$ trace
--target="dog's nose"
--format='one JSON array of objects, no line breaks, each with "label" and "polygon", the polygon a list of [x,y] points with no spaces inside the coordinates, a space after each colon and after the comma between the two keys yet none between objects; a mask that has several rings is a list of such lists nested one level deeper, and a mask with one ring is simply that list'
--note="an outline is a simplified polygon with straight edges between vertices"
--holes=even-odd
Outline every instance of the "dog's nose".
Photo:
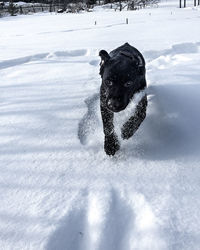
[{"label": "dog's nose", "polygon": [[116,109],[119,109],[121,106],[122,98],[118,97],[114,98],[112,98],[107,102],[109,103],[107,103],[109,108],[114,109],[112,108]]},{"label": "dog's nose", "polygon": [[119,108],[121,105],[121,104],[119,100],[115,100],[113,103],[113,107],[115,108]]}]

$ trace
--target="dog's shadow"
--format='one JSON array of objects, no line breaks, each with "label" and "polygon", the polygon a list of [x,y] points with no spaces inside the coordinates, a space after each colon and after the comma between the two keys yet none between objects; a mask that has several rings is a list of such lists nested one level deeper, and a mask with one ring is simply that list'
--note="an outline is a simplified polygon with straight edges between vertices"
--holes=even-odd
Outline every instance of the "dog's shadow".
[{"label": "dog's shadow", "polygon": [[[129,140],[121,141],[121,148],[116,155],[124,158],[140,158],[150,160],[165,160],[176,159],[185,156],[194,156],[199,157],[200,145],[200,132],[199,128],[200,118],[198,117],[200,104],[200,86],[195,84],[193,85],[160,85],[150,86],[148,89],[148,99],[147,116],[142,124],[133,136]],[[91,142],[98,144],[99,150],[103,150],[103,142],[104,138],[102,124],[99,107],[99,94],[93,94],[90,98],[86,99],[87,111],[79,123],[78,134],[81,144],[86,145]]]},{"label": "dog's shadow", "polygon": [[149,95],[152,95],[148,103],[147,116],[141,126],[136,133],[130,140],[125,147],[126,154],[142,157],[143,159],[156,160],[162,160],[179,159],[186,156],[189,157],[199,157],[200,147],[200,130],[198,129],[200,121],[200,118],[198,117],[200,104],[200,86],[195,84],[193,85],[161,85],[149,87],[148,91]]}]

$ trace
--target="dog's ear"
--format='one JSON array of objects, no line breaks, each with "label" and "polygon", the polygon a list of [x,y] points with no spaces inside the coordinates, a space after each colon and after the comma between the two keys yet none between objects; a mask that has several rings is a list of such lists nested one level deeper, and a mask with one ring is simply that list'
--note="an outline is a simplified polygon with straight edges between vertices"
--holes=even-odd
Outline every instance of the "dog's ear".
[{"label": "dog's ear", "polygon": [[145,73],[145,67],[143,66],[138,66],[138,71],[139,75],[144,75]]},{"label": "dog's ear", "polygon": [[110,59],[110,57],[108,53],[106,52],[108,51],[102,50],[99,52],[99,56],[101,57],[101,66],[103,64]]},{"label": "dog's ear", "polygon": [[106,52],[108,51],[102,50],[99,52],[99,56],[101,57],[100,68],[100,74],[102,77],[104,69],[104,65],[110,58],[109,54]]},{"label": "dog's ear", "polygon": [[137,57],[135,56],[134,55],[134,59],[136,59],[136,63],[138,71],[139,76],[140,75],[143,75],[145,72],[145,63],[142,58],[138,55]]}]

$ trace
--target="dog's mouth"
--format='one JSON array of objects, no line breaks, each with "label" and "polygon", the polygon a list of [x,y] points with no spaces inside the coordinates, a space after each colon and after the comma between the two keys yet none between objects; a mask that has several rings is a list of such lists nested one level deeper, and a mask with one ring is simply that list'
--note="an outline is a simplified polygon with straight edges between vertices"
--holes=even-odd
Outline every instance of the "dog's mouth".
[{"label": "dog's mouth", "polygon": [[111,108],[113,109],[109,108],[107,108],[111,111],[117,113],[122,111],[126,108],[121,109]]}]

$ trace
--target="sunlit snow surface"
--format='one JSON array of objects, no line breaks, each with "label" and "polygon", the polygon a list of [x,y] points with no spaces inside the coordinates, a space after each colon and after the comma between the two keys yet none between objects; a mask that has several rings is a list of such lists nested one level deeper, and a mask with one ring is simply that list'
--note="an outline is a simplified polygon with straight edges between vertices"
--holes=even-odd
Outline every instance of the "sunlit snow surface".
[{"label": "sunlit snow surface", "polygon": [[[160,8],[150,8],[132,12],[97,11],[92,13],[72,14],[38,14],[27,16],[8,17],[0,19],[0,202],[0,249],[7,250],[43,249],[50,250],[198,250],[200,245],[200,115],[200,10],[195,8],[179,9],[168,2],[163,2]],[[98,53],[100,49],[111,50],[128,41],[143,53],[147,64],[148,97],[149,103],[146,118],[134,137],[127,141],[121,141],[121,148],[114,158],[106,156],[103,150],[103,135],[99,109],[99,90],[100,82]],[[125,24],[125,19],[129,17],[129,25]]]}]

